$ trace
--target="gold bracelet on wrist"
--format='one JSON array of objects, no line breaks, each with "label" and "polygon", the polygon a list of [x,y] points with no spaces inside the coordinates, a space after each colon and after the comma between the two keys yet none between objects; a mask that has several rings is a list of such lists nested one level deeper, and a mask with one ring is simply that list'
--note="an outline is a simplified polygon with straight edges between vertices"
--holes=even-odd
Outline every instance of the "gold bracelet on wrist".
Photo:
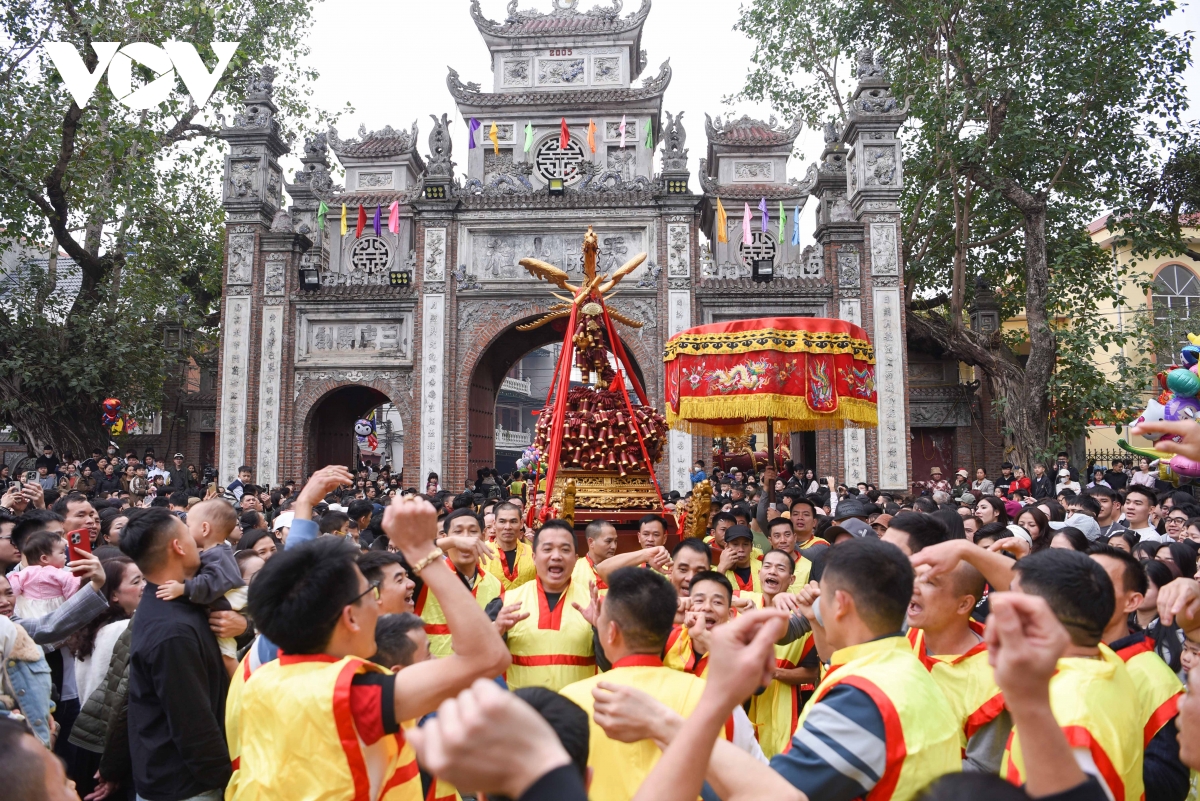
[{"label": "gold bracelet on wrist", "polygon": [[412,565],[412,573],[417,574],[425,568],[442,558],[444,558],[444,554],[440,548],[435,547],[432,551],[419,561]]}]

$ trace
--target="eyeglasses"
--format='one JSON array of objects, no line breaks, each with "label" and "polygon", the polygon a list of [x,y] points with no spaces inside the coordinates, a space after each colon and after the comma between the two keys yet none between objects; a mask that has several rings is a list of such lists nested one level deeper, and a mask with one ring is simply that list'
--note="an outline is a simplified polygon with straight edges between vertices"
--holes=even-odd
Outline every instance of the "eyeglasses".
[{"label": "eyeglasses", "polygon": [[367,589],[350,600],[347,605],[353,605],[369,593],[373,593],[376,601],[379,601],[381,597],[381,590],[380,592],[381,582],[379,579],[374,581],[370,582]]},{"label": "eyeglasses", "polygon": [[1168,525],[1174,524],[1178,525],[1182,525],[1186,523],[1189,518],[1185,516],[1175,517],[1169,516],[1166,520]]}]

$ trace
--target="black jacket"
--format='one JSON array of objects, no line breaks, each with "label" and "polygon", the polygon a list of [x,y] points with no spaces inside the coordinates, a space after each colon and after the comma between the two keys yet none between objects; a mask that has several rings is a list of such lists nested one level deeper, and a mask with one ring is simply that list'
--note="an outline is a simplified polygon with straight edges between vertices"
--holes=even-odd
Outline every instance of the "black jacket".
[{"label": "black jacket", "polygon": [[135,616],[129,662],[128,725],[135,790],[140,796],[158,801],[176,801],[225,787],[232,774],[224,733],[224,713],[229,680],[215,636],[208,626],[207,611],[182,599],[167,602],[156,597],[157,586],[147,582]]},{"label": "black jacket", "polygon": [[1032,488],[1031,493],[1035,499],[1053,498],[1055,486],[1054,482],[1048,474],[1041,477],[1032,477]]}]

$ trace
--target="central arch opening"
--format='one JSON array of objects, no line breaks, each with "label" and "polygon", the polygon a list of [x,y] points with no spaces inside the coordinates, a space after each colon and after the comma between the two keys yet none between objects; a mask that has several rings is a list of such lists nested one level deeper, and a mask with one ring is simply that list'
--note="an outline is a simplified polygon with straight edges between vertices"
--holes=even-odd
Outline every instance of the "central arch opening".
[{"label": "central arch opening", "polygon": [[[512,471],[521,452],[532,441],[533,417],[531,413],[544,405],[550,387],[566,327],[566,320],[557,320],[532,331],[518,331],[516,327],[538,319],[533,316],[517,321],[495,338],[480,357],[470,382],[468,432],[468,478],[474,478],[479,469],[494,467],[502,473]],[[631,351],[626,339],[622,338],[636,378],[645,386],[645,380],[642,368]]]},{"label": "central arch opening", "polygon": [[[331,464],[342,464],[353,470],[360,463],[376,468],[386,464],[397,470],[403,466],[403,424],[399,412],[386,394],[371,387],[354,385],[334,389],[319,400],[313,407],[308,432],[308,470]],[[376,448],[359,444],[354,428],[357,419],[370,417],[374,411]]]}]

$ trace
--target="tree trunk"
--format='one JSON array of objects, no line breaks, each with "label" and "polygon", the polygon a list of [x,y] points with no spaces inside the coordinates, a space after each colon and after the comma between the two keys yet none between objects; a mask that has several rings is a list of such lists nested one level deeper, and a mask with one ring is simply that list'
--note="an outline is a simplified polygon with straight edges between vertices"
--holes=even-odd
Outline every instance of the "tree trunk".
[{"label": "tree trunk", "polygon": [[[84,402],[73,404],[57,402],[62,399],[37,399],[22,395],[19,385],[8,379],[0,379],[0,392],[7,398],[21,400],[8,414],[10,422],[30,449],[31,456],[39,453],[44,446],[51,446],[60,454],[67,451],[77,454],[86,454],[94,447],[107,442],[108,438],[99,423],[99,410],[93,410],[89,413]],[[47,410],[72,405],[78,408],[78,414],[64,414]]]}]

